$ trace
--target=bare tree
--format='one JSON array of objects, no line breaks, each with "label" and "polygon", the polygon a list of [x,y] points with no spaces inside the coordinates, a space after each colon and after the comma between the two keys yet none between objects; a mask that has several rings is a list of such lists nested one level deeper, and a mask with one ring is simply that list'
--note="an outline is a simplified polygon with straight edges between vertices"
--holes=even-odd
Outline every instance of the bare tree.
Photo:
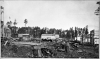
[{"label": "bare tree", "polygon": [[25,28],[27,23],[28,23],[27,19],[24,20],[25,26]]},{"label": "bare tree", "polygon": [[13,26],[17,25],[16,18],[13,24],[15,25]]}]

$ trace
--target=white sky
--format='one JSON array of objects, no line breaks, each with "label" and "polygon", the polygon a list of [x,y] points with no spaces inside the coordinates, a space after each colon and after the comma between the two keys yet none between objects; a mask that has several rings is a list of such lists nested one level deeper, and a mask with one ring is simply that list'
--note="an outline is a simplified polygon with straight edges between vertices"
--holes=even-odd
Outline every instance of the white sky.
[{"label": "white sky", "polygon": [[[54,28],[59,29],[63,28],[61,29],[69,29],[71,27],[76,27],[74,26],[81,27],[86,27],[84,26],[89,25],[89,29],[92,30],[90,29],[94,29],[98,30],[99,28],[99,17],[94,14],[95,11],[98,7],[99,6],[95,3],[98,1],[4,1],[4,16],[5,20],[4,18],[5,22],[12,20],[10,21],[14,22],[15,18],[16,19],[18,23],[17,26],[20,27],[25,26],[24,21],[25,18],[26,20],[27,18],[28,22],[27,26],[38,26],[42,28],[43,27]],[[8,18],[11,17],[11,19]]]}]

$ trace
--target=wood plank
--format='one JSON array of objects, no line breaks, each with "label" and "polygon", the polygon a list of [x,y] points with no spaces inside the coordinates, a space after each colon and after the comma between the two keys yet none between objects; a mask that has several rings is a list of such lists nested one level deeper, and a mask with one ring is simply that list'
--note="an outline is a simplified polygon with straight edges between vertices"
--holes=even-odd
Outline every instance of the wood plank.
[{"label": "wood plank", "polygon": [[42,45],[42,43],[38,43],[30,42],[12,42],[12,44],[19,45]]}]

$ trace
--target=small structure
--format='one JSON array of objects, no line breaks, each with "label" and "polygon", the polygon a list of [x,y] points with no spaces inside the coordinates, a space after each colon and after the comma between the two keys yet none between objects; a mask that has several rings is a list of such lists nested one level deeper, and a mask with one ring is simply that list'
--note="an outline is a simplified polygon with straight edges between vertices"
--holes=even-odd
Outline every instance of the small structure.
[{"label": "small structure", "polygon": [[94,37],[94,44],[99,44],[99,35],[95,36]]},{"label": "small structure", "polygon": [[24,39],[22,40],[29,40],[30,39],[30,35],[28,34],[18,34],[19,39],[20,37]]},{"label": "small structure", "polygon": [[95,30],[94,39],[94,44],[99,44],[99,31]]},{"label": "small structure", "polygon": [[94,44],[99,44],[99,39],[95,39],[94,42]]},{"label": "small structure", "polygon": [[90,42],[90,35],[88,34],[89,35],[84,35],[83,40],[83,42]]},{"label": "small structure", "polygon": [[78,41],[81,41],[81,37],[79,35],[77,38]]},{"label": "small structure", "polygon": [[11,36],[11,31],[6,25],[4,28],[5,37],[10,38]]},{"label": "small structure", "polygon": [[42,34],[41,37],[41,39],[52,40],[58,39],[59,37],[59,35],[57,34]]}]

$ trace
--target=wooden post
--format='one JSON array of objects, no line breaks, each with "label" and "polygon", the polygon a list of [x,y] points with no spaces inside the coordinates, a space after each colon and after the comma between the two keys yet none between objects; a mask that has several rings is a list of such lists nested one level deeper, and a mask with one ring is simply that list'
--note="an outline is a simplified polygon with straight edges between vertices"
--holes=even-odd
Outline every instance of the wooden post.
[{"label": "wooden post", "polygon": [[95,34],[93,29],[93,33],[92,36],[93,34],[92,40],[93,38],[93,44],[94,56],[95,54],[95,44],[94,40],[95,42],[94,35]]},{"label": "wooden post", "polygon": [[41,48],[43,47],[39,46],[34,46],[34,50],[35,49],[39,50],[37,51],[38,53],[38,57],[42,57]]},{"label": "wooden post", "polygon": [[83,33],[82,36],[82,52],[83,50],[83,45],[84,47],[83,42]]},{"label": "wooden post", "polygon": [[41,50],[42,49],[38,49],[38,57],[42,57]]},{"label": "wooden post", "polygon": [[71,54],[70,47],[71,49],[69,42],[67,42],[67,54],[68,52],[71,56]]}]

